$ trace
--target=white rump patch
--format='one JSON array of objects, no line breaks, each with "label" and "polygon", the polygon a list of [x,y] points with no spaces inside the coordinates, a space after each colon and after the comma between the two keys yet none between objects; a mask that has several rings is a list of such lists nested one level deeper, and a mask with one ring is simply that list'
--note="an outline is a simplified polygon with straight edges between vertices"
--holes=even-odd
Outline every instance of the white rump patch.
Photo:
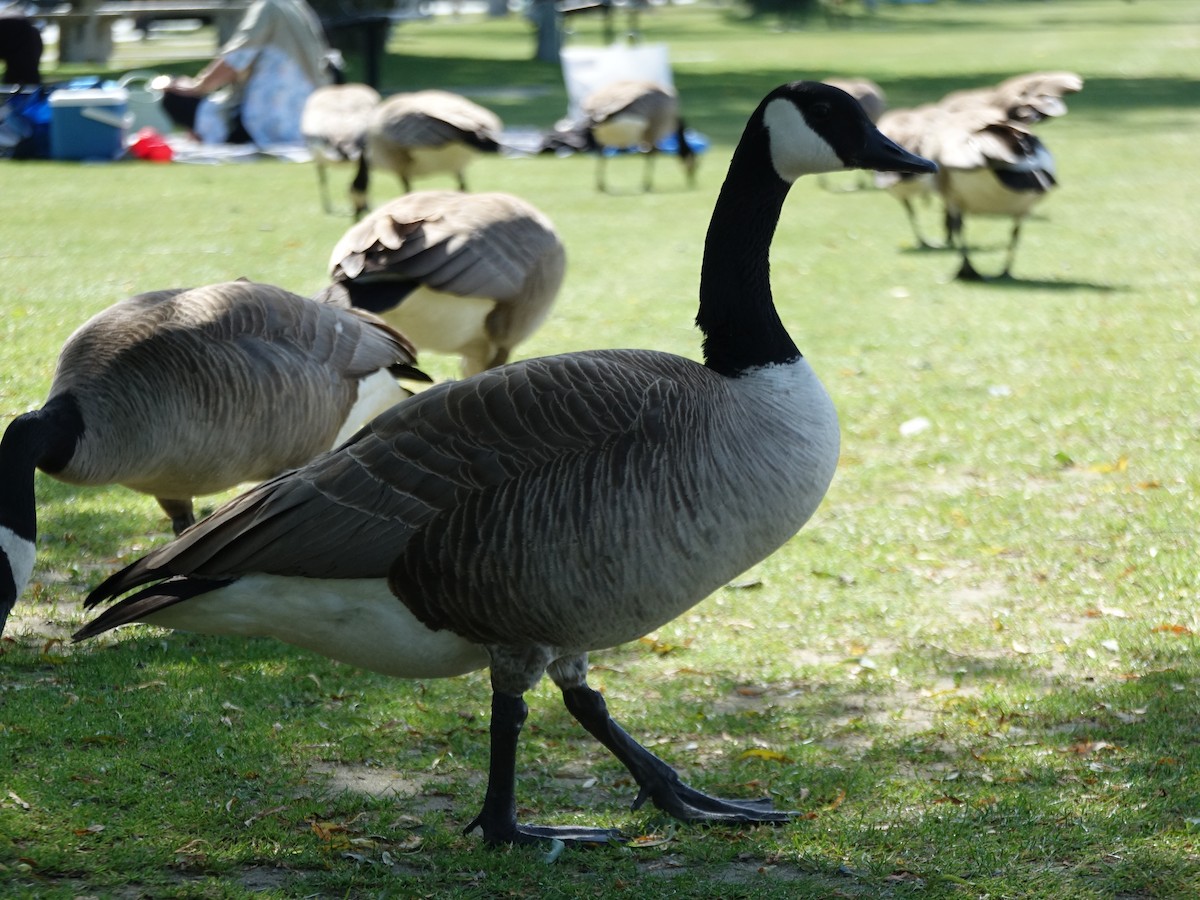
[{"label": "white rump patch", "polygon": [[392,406],[408,397],[408,393],[398,384],[394,376],[384,368],[360,380],[358,386],[358,396],[341,427],[332,447],[339,446],[373,418]]},{"label": "white rump patch", "polygon": [[487,651],[448,630],[433,631],[425,627],[389,590],[385,579],[325,579],[254,574],[241,577],[228,585],[171,606],[140,620],[149,624],[199,633],[247,636],[268,636],[349,664],[391,676],[407,678],[451,677],[488,666]]},{"label": "white rump patch", "polygon": [[34,543],[18,535],[7,527],[0,526],[0,550],[7,558],[14,582],[14,597],[19,598],[30,580],[35,562],[36,550]]},{"label": "white rump patch", "polygon": [[843,170],[847,167],[828,142],[811,127],[794,103],[781,97],[769,102],[764,111],[763,119],[768,131],[772,164],[780,177],[789,182],[793,182],[803,175]]}]

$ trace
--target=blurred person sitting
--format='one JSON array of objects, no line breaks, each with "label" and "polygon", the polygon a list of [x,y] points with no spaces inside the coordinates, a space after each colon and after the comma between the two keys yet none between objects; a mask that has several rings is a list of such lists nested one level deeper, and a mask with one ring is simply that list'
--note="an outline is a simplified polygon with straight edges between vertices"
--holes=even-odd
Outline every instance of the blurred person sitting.
[{"label": "blurred person sitting", "polygon": [[301,141],[300,123],[304,102],[315,88],[328,82],[327,58],[329,51],[319,19],[305,0],[254,0],[231,38],[222,46],[214,60],[194,77],[157,78],[151,85],[163,91],[163,109],[176,124],[190,131],[203,143],[251,143],[260,146]]}]

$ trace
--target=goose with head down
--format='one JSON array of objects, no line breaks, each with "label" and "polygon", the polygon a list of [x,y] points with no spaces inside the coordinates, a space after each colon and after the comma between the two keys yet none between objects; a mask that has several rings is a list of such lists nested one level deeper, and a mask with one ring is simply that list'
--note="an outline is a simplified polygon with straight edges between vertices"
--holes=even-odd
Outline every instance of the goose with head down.
[{"label": "goose with head down", "polygon": [[648,80],[618,80],[599,87],[583,99],[581,106],[586,118],[583,127],[587,130],[598,149],[596,176],[597,191],[608,191],[606,176],[607,151],[631,149],[640,151],[644,156],[643,190],[649,192],[653,186],[653,169],[659,142],[674,136],[678,156],[689,185],[694,186],[698,157],[686,137],[686,125],[680,115],[678,94],[671,88]]},{"label": "goose with head down", "polygon": [[495,113],[458,94],[440,90],[424,90],[392,95],[372,109],[366,129],[366,152],[361,158],[356,183],[365,195],[368,187],[370,169],[382,167],[395,173],[405,193],[413,190],[413,179],[441,173],[454,175],[460,190],[467,191],[465,169],[481,153],[499,153],[503,124]]},{"label": "goose with head down", "polygon": [[332,284],[317,297],[322,301],[350,305],[376,313],[403,332],[422,351],[459,354],[465,376],[505,363],[516,346],[540,326],[556,297],[565,275],[566,257],[563,244],[550,220],[529,202],[510,194],[418,191],[393,199],[347,230],[334,247],[328,264]]},{"label": "goose with head down", "polygon": [[703,335],[704,363],[650,349],[588,351],[516,362],[428,389],[377,417],[345,445],[230,502],[177,540],[114,574],[89,595],[88,606],[117,601],[76,634],[80,640],[133,621],[206,632],[267,634],[356,665],[399,676],[433,677],[490,666],[492,694],[489,781],[480,813],[469,822],[491,844],[614,839],[611,830],[521,824],[515,814],[518,737],[529,712],[522,696],[548,673],[573,717],[629,770],[638,787],[635,809],[648,801],[683,821],[769,824],[790,819],[767,799],[721,799],[689,787],[667,763],[641,746],[611,718],[602,695],[587,684],[588,653],[634,639],[671,620],[789,540],[813,514],[831,482],[840,452],[837,416],[828,394],[780,321],[772,296],[767,256],[789,187],[801,175],[851,167],[929,171],[934,165],[885,139],[844,91],[812,82],[793,82],[772,90],[752,113],[732,158],[704,244],[697,323]]},{"label": "goose with head down", "polygon": [[78,328],[62,347],[45,405],[12,420],[0,444],[0,628],[32,574],[36,537],[35,468],[71,485],[121,484],[156,497],[178,533],[194,522],[192,498],[269,477],[307,462],[381,410],[406,396],[389,370],[418,378],[412,344],[374,315],[326,306],[271,285],[241,281],[144,293],[108,307]]}]

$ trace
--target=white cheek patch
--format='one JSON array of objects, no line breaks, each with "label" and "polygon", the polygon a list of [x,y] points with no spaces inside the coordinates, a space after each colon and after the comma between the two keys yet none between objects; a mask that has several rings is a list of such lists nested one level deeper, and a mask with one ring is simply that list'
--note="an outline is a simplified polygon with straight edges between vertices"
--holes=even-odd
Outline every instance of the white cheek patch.
[{"label": "white cheek patch", "polygon": [[779,176],[789,182],[793,182],[802,175],[843,170],[847,167],[827,141],[812,129],[794,104],[778,97],[767,105],[763,114],[763,120],[767,130],[772,163]]},{"label": "white cheek patch", "polygon": [[17,535],[9,528],[0,526],[0,550],[7,558],[15,586],[15,598],[20,597],[31,576],[35,560],[35,547],[34,543]]}]

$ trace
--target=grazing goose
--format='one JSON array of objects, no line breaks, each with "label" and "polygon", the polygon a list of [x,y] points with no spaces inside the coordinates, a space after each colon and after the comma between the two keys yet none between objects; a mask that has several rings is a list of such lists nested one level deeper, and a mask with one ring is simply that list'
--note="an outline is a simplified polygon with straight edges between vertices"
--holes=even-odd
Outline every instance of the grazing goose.
[{"label": "grazing goose", "polygon": [[685,125],[679,113],[679,101],[674,91],[655,82],[642,80],[621,80],[601,86],[582,100],[582,109],[586,117],[586,126],[599,149],[596,178],[597,191],[607,192],[605,172],[607,158],[606,149],[640,149],[645,155],[643,190],[652,191],[653,167],[658,142],[673,134],[676,138],[679,158],[684,168],[689,186],[694,185],[697,156],[685,138]]},{"label": "grazing goose", "polygon": [[[356,83],[321,85],[309,97],[304,106],[301,119],[301,132],[314,160],[323,209],[327,213],[334,212],[329,197],[327,167],[332,164],[359,163],[365,148],[367,126],[372,111],[381,101],[380,95],[372,86]],[[357,165],[357,174],[349,189],[355,217],[361,216],[367,209],[365,170]]]},{"label": "grazing goose", "polygon": [[447,191],[424,191],[407,194],[389,202],[349,229],[339,240],[330,257],[331,286],[318,300],[347,303],[380,315],[404,333],[422,351],[461,354],[463,374],[468,376],[506,362],[513,349],[542,323],[561,286],[565,270],[565,250],[549,218],[524,200],[506,193],[467,194]]},{"label": "grazing goose", "polygon": [[480,153],[500,151],[501,121],[493,112],[457,94],[438,89],[392,95],[373,109],[367,129],[367,155],[362,159],[359,177],[365,191],[367,184],[369,167],[386,167],[397,175],[405,192],[412,191],[412,179],[440,173],[455,175],[460,190],[466,191],[465,168]]},{"label": "grazing goose", "polygon": [[769,282],[768,250],[790,185],[803,174],[853,167],[929,170],[934,166],[879,135],[853,98],[830,86],[798,81],[772,90],[751,115],[716,203],[704,249],[697,323],[703,334],[704,363],[649,350],[587,351],[512,363],[464,380],[440,383],[377,417],[344,446],[235,499],[172,542],[111,576],[88,596],[89,608],[125,596],[75,634],[80,640],[133,621],[206,632],[272,636],[362,667],[402,677],[434,677],[491,666],[491,759],[483,808],[465,830],[481,829],[488,844],[613,839],[611,830],[517,824],[515,786],[518,736],[529,712],[522,696],[549,673],[573,717],[627,767],[639,787],[634,809],[648,801],[683,821],[777,823],[790,817],[766,800],[724,800],[688,787],[668,764],[642,747],[610,718],[603,697],[586,682],[588,652],[632,640],[676,617],[795,535],[820,503],[835,472],[840,433],[831,399],[779,320]]},{"label": "grazing goose", "polygon": [[65,483],[84,485],[120,484],[156,497],[178,533],[193,522],[192,497],[220,491],[249,480],[260,480],[300,465],[333,445],[345,426],[354,427],[405,396],[387,369],[413,377],[414,350],[404,337],[372,315],[328,307],[269,285],[241,281],[190,289],[165,290],[141,294],[107,308],[77,329],[62,348],[46,404],[13,420],[0,443],[0,630],[32,573],[36,541],[35,468]]},{"label": "grazing goose", "polygon": [[969,215],[1011,216],[1013,224],[1004,267],[1000,277],[1009,277],[1023,220],[1056,184],[1054,160],[1044,144],[1025,128],[1014,122],[992,122],[980,125],[978,118],[969,113],[965,116],[952,114],[937,123],[921,147],[938,164],[937,185],[945,205],[947,234],[951,244],[959,247],[962,263],[955,277],[965,280],[983,280],[970,261],[963,231],[963,218]]}]

